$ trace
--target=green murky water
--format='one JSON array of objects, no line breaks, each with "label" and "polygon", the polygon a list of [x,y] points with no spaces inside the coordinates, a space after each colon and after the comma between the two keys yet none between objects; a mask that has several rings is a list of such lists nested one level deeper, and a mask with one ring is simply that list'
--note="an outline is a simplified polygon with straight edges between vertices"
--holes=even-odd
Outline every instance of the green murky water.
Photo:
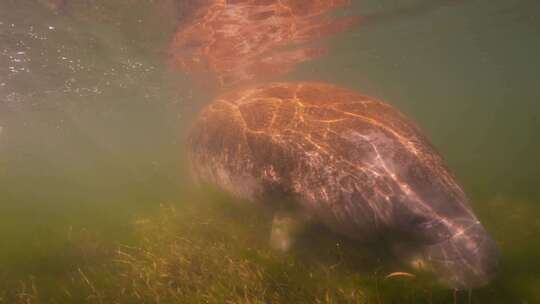
[{"label": "green murky water", "polygon": [[[71,267],[64,252],[75,234],[107,244],[136,244],[140,242],[133,225],[135,219],[153,215],[162,203],[189,205],[187,175],[182,159],[184,131],[197,110],[210,98],[209,94],[196,89],[187,76],[169,69],[166,60],[167,45],[180,15],[174,13],[170,1],[71,1],[60,14],[55,14],[41,2],[25,0],[0,0],[0,289],[30,277],[61,281]],[[537,1],[501,0],[459,1],[428,10],[399,10],[423,1],[358,0],[346,13],[370,16],[358,29],[332,38],[330,56],[302,65],[297,72],[283,78],[324,80],[356,89],[388,101],[416,120],[443,154],[471,197],[475,211],[502,248],[500,276],[489,286],[474,292],[472,300],[478,303],[540,303],[540,244],[538,240],[540,225],[540,111],[538,84],[540,44],[540,6]],[[404,286],[383,292],[399,294]],[[454,299],[449,291],[442,299],[450,302]],[[56,284],[44,284],[42,288],[54,289]],[[418,302],[429,302],[420,296]]]}]

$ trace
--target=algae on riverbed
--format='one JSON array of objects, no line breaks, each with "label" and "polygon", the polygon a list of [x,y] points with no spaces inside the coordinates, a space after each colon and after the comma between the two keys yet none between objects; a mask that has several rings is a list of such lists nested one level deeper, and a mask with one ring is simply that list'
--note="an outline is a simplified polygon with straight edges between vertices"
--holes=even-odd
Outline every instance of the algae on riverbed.
[{"label": "algae on riverbed", "polygon": [[[65,266],[55,277],[37,276],[14,282],[2,276],[0,282],[9,287],[0,291],[0,303],[240,303],[451,303],[455,299],[460,303],[469,302],[469,294],[464,292],[454,295],[452,291],[441,289],[430,282],[428,277],[398,277],[385,280],[385,275],[403,269],[385,254],[384,248],[376,245],[360,245],[339,237],[320,227],[312,227],[302,236],[298,245],[288,255],[272,251],[268,244],[270,217],[253,207],[238,206],[228,197],[215,193],[194,198],[193,204],[175,205],[163,205],[154,215],[133,219],[133,228],[136,232],[137,243],[128,246],[102,242],[99,237],[86,230],[73,233],[62,254],[56,258],[62,260]],[[470,296],[472,301],[486,298],[500,302],[517,297],[496,282],[491,287],[473,291]],[[524,295],[533,299],[534,277],[524,281],[524,275],[515,276],[521,282],[530,282],[519,288]],[[507,242],[523,242],[515,238],[508,238]],[[524,213],[520,212],[514,216],[523,217]],[[500,204],[500,199],[491,204]],[[513,271],[507,269],[504,274]]]},{"label": "algae on riverbed", "polygon": [[48,303],[61,302],[120,303],[372,303],[386,297],[380,290],[401,284],[409,286],[411,290],[399,296],[403,299],[426,297],[429,291],[409,280],[399,279],[404,282],[383,282],[383,267],[373,251],[362,250],[322,229],[316,228],[303,237],[303,247],[285,255],[274,252],[268,247],[269,218],[255,209],[233,206],[230,201],[211,203],[201,201],[197,204],[186,206],[162,206],[159,212],[147,218],[133,220],[140,241],[137,246],[118,246],[100,243],[99,239],[88,236],[88,232],[81,232],[69,243],[61,259],[71,258],[72,263],[61,276],[51,281],[46,278],[33,277],[21,282],[10,282],[10,289],[1,292],[1,303]]}]

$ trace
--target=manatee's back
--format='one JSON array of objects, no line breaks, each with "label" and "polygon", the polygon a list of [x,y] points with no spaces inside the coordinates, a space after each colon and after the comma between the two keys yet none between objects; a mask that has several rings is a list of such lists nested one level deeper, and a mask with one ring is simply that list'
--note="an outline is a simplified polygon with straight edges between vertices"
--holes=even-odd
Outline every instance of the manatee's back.
[{"label": "manatee's back", "polygon": [[285,195],[294,196],[303,208],[335,230],[358,239],[373,238],[393,223],[393,214],[400,205],[395,202],[407,202],[414,209],[438,208],[432,204],[455,204],[460,211],[465,196],[445,166],[441,157],[413,123],[389,105],[336,86],[320,83],[277,83],[234,92],[220,97],[204,110],[194,127],[190,138],[191,156],[195,175],[228,191],[252,200],[269,202]]}]

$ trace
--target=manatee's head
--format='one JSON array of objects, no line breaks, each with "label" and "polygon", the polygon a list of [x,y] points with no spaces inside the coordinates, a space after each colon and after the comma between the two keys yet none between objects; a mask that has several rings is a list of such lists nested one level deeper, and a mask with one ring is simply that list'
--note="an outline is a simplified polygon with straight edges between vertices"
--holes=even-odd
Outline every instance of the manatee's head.
[{"label": "manatee's head", "polygon": [[473,213],[466,201],[457,201],[455,197],[443,199],[439,197],[432,202],[404,200],[397,209],[394,215],[397,224],[396,229],[399,237],[395,239],[394,250],[396,254],[414,266],[425,269],[433,273],[439,280],[442,285],[454,289],[468,289],[480,287],[489,283],[494,277],[497,271],[498,257],[498,248],[496,244]]}]

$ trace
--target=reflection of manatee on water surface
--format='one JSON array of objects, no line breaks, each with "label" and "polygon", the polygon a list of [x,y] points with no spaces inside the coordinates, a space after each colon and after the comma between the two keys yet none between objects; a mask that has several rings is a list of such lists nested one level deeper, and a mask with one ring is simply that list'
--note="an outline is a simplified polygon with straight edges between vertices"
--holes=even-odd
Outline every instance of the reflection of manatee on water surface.
[{"label": "reflection of manatee on water surface", "polygon": [[319,58],[328,53],[328,46],[322,39],[353,29],[358,26],[375,25],[393,22],[426,14],[446,6],[462,3],[464,0],[436,0],[422,1],[392,10],[363,14],[335,15],[338,9],[350,8],[351,0],[316,0],[310,1],[288,0],[269,0],[265,1],[249,0],[228,1],[224,0],[193,1],[199,5],[191,5],[193,18],[187,18],[191,22],[181,22],[175,34],[169,50],[172,66],[186,72],[206,86],[215,81],[219,87],[229,87],[284,75],[293,71],[299,64]]},{"label": "reflection of manatee on water surface", "polygon": [[384,240],[398,257],[411,264],[422,264],[434,273],[444,285],[458,290],[483,286],[491,280],[496,272],[498,248],[472,211],[465,194],[445,164],[442,157],[413,123],[391,106],[340,87],[321,83],[275,83],[230,92],[219,97],[202,111],[191,132],[189,142],[190,156],[194,174],[201,181],[216,185],[242,198],[257,202],[276,211],[271,239],[272,247],[287,250],[294,241],[293,234],[302,222],[319,222],[339,233],[359,241]]},{"label": "reflection of manatee on water surface", "polygon": [[216,80],[219,86],[225,87],[286,74],[292,71],[297,64],[317,58],[326,53],[326,46],[306,46],[305,43],[318,41],[322,38],[350,29],[360,21],[359,16],[335,17],[326,16],[331,12],[348,4],[349,0],[287,1],[265,1],[247,0],[235,1],[213,0],[207,2],[195,11],[193,22],[181,23],[171,43],[170,51],[173,66],[189,73],[206,83],[209,79]]}]

